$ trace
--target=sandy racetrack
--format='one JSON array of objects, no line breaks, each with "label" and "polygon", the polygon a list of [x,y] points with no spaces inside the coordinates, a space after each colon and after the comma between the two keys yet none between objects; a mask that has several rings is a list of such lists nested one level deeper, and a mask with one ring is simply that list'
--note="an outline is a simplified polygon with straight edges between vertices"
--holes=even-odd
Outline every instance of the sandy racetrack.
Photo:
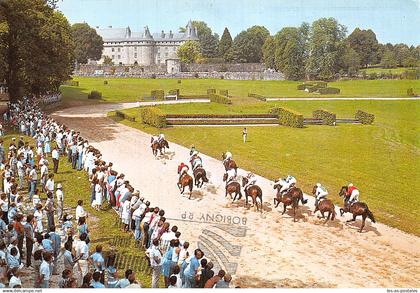
[{"label": "sandy racetrack", "polygon": [[190,200],[187,195],[181,196],[176,184],[177,180],[177,165],[183,160],[186,164],[190,150],[170,142],[170,152],[157,160],[150,151],[150,135],[117,123],[105,117],[107,110],[133,106],[125,103],[124,105],[104,105],[69,108],[53,113],[54,118],[72,128],[80,131],[93,145],[101,150],[104,160],[113,162],[116,170],[125,174],[128,179],[153,205],[157,205],[165,210],[169,222],[180,227],[183,239],[191,242],[193,247],[201,247],[216,264],[234,273],[234,284],[243,287],[420,287],[419,273],[420,269],[420,238],[400,231],[379,223],[373,224],[368,220],[364,233],[357,233],[361,221],[351,224],[344,223],[349,216],[325,224],[312,213],[314,201],[311,196],[307,205],[299,210],[299,222],[293,223],[290,211],[282,217],[280,207],[274,210],[273,203],[274,192],[271,181],[258,176],[258,184],[263,189],[264,211],[258,214],[253,207],[244,208],[244,199],[232,204],[230,200],[224,196],[224,184],[222,180],[224,169],[220,161],[202,154],[204,166],[211,181],[200,190],[195,189]]}]

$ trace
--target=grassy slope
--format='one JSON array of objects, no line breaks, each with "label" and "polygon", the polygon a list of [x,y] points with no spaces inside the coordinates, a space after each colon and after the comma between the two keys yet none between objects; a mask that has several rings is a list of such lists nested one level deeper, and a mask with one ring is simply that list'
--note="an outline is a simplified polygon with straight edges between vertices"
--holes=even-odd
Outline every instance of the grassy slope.
[{"label": "grassy slope", "polygon": [[[106,210],[98,212],[89,206],[90,200],[90,185],[86,172],[73,170],[67,160],[68,159],[63,157],[60,159],[59,172],[55,176],[55,184],[63,183],[64,198],[65,206],[71,208],[71,213],[73,216],[79,199],[84,199],[84,209],[89,213],[88,224],[90,233],[91,243],[90,249],[93,254],[96,245],[102,245],[105,253],[112,249],[119,255],[133,256],[134,261],[145,257],[144,251],[137,248],[132,235],[121,231],[119,225],[120,221],[115,212],[111,210]],[[142,287],[151,287],[151,278],[146,269],[138,269],[136,272],[136,279],[141,282]],[[123,278],[125,269],[134,268],[134,263],[126,263],[118,267],[119,277]],[[4,145],[8,147],[11,141],[12,137],[17,137],[17,133],[4,136]],[[35,145],[33,140],[25,137],[31,144]],[[40,195],[45,201],[45,193]],[[75,229],[78,223],[74,223]]]},{"label": "grassy slope", "polygon": [[361,71],[365,71],[367,74],[374,73],[380,74],[381,73],[388,73],[397,74],[401,74],[407,70],[412,69],[414,68],[403,67],[399,67],[397,68],[373,68],[361,69]]},{"label": "grassy slope", "polygon": [[[162,106],[167,113],[188,113],[265,112],[273,106],[286,106],[310,117],[313,110],[324,108],[336,113],[338,117],[352,117],[358,108],[377,115],[374,125],[340,125],[336,127],[322,126],[312,126],[302,129],[295,129],[284,127],[248,127],[249,141],[245,146],[241,140],[241,127],[170,128],[163,130],[168,139],[188,147],[193,144],[203,153],[219,158],[223,151],[230,150],[240,166],[272,179],[289,174],[295,175],[306,192],[310,192],[313,184],[319,181],[326,185],[330,192],[330,197],[336,201],[341,202],[337,194],[340,186],[352,182],[361,190],[361,199],[369,204],[375,215],[380,221],[408,232],[420,235],[420,204],[417,196],[420,192],[420,184],[417,179],[420,173],[420,126],[416,118],[420,112],[420,101],[291,101],[283,102],[245,104],[241,106],[226,106],[214,104],[198,104]],[[124,124],[151,133],[158,133],[160,130],[134,122],[122,120]],[[127,109],[127,113],[136,114],[137,109]],[[273,194],[265,194],[265,200],[270,201]]]},{"label": "grassy slope", "polygon": [[[62,86],[63,96],[64,100],[72,99],[87,100],[87,94],[92,90],[98,90],[102,92],[104,101],[111,102],[120,102],[137,101],[145,96],[150,96],[150,91],[154,89],[164,89],[166,93],[170,89],[180,88],[182,95],[193,94],[205,94],[208,88],[225,89],[229,90],[230,95],[236,96],[245,97],[250,93],[256,93],[270,97],[301,97],[320,96],[299,91],[295,87],[301,82],[289,81],[251,81],[208,79],[182,79],[182,83],[178,84],[176,79],[149,79],[127,78],[106,78],[108,85],[103,84],[105,78],[83,77],[75,77],[80,83],[79,87]],[[407,89],[412,87],[416,93],[420,93],[420,80],[415,81],[405,80],[353,80],[349,81],[329,82],[329,86],[341,88],[341,93],[337,97],[406,97],[406,93]]]}]

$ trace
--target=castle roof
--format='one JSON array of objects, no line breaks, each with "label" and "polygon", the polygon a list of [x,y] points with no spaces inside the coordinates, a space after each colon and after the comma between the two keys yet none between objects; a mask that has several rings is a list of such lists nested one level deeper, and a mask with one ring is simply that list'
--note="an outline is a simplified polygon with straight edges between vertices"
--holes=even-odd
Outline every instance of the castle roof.
[{"label": "castle roof", "polygon": [[197,29],[193,27],[191,21],[187,24],[185,33],[174,33],[171,31],[167,32],[155,33],[151,34],[147,26],[144,28],[143,32],[132,32],[129,27],[125,28],[114,28],[110,27],[102,29],[96,28],[97,33],[103,38],[104,42],[136,41],[179,41],[194,40],[198,40]]}]

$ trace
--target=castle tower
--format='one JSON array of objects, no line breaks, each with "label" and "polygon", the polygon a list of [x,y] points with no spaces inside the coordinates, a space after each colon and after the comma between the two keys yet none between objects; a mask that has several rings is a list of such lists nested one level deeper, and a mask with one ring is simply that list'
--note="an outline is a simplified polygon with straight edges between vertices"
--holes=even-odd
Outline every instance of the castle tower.
[{"label": "castle tower", "polygon": [[143,39],[144,39],[143,43],[144,43],[141,49],[141,56],[140,60],[142,60],[141,64],[144,65],[150,65],[154,64],[154,57],[153,59],[154,53],[154,40],[149,30],[148,25],[144,27]]}]

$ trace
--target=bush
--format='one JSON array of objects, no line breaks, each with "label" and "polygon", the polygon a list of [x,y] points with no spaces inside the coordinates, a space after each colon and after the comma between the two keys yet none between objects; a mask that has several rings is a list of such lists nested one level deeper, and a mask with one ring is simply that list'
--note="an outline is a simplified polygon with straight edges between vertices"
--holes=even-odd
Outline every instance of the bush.
[{"label": "bush", "polygon": [[216,89],[207,89],[207,93],[208,95],[211,94],[216,94]]},{"label": "bush", "polygon": [[91,91],[88,95],[88,99],[102,99],[102,93],[98,91],[95,90]]},{"label": "bush", "polygon": [[173,89],[168,91],[168,95],[175,95],[179,96],[179,94],[180,90],[178,89]]},{"label": "bush", "polygon": [[228,96],[228,90],[219,90],[219,94],[225,96],[229,97]]},{"label": "bush", "polygon": [[412,80],[419,79],[420,77],[420,71],[418,71],[414,69],[409,69],[407,70],[406,70],[402,73],[401,78],[404,79]]},{"label": "bush", "polygon": [[117,116],[130,121],[135,122],[135,117],[133,117],[124,113],[120,111],[116,111],[116,116]]},{"label": "bush", "polygon": [[373,72],[369,74],[368,77],[369,80],[373,80],[378,78],[378,76],[376,72]]},{"label": "bush", "polygon": [[320,109],[321,110],[317,110],[313,111],[313,118],[320,119],[324,120],[323,121],[323,124],[328,125],[334,125],[336,121],[336,114],[334,114],[326,110]]},{"label": "bush", "polygon": [[372,124],[374,122],[375,116],[366,112],[359,110],[355,113],[355,119],[360,121],[363,124]]},{"label": "bush", "polygon": [[152,126],[159,128],[162,128],[167,126],[166,117],[164,113],[159,109],[155,107],[144,107],[140,108],[140,116],[143,123]]},{"label": "bush", "polygon": [[414,92],[413,88],[409,88],[408,90],[407,88],[407,95],[411,97],[417,96],[416,95]]},{"label": "bush", "polygon": [[152,74],[151,78],[154,79],[156,79],[156,74]]},{"label": "bush", "polygon": [[301,84],[297,85],[297,90],[305,90],[306,86],[305,84]]},{"label": "bush", "polygon": [[257,94],[250,93],[249,92],[248,97],[251,97],[257,99],[261,101],[266,101],[266,98],[264,96]]},{"label": "bush", "polygon": [[317,92],[319,90],[318,86],[314,85],[315,86],[306,86],[306,90],[307,89],[309,93]]},{"label": "bush", "polygon": [[197,73],[195,73],[194,76],[195,78],[199,78],[199,74]]},{"label": "bush", "polygon": [[181,84],[181,80],[177,80],[177,83],[180,84]]},{"label": "bush", "polygon": [[108,85],[108,81],[106,79],[103,83],[104,85]]},{"label": "bush", "polygon": [[228,97],[212,93],[214,94],[210,94],[209,97],[211,102],[223,104],[230,104],[232,103],[230,99]]},{"label": "bush", "polygon": [[327,82],[323,81],[317,81],[313,83],[319,88],[326,88],[327,86]]},{"label": "bush", "polygon": [[190,94],[192,95],[180,95],[179,94],[178,99],[209,99],[209,95],[194,95]]},{"label": "bush", "polygon": [[155,98],[157,100],[163,100],[164,98],[164,90],[160,89],[156,90],[152,90],[151,93],[151,97]]},{"label": "bush", "polygon": [[338,88],[330,87],[326,87],[328,88],[321,88],[317,91],[321,94],[338,94],[340,93],[340,89]]},{"label": "bush", "polygon": [[221,79],[223,80],[224,79],[224,75],[221,75],[220,78]]},{"label": "bush", "polygon": [[278,114],[279,118],[279,124],[281,125],[293,127],[298,128],[303,128],[304,126],[304,118],[302,114],[293,111],[285,108],[274,108],[269,111],[273,114]]}]

